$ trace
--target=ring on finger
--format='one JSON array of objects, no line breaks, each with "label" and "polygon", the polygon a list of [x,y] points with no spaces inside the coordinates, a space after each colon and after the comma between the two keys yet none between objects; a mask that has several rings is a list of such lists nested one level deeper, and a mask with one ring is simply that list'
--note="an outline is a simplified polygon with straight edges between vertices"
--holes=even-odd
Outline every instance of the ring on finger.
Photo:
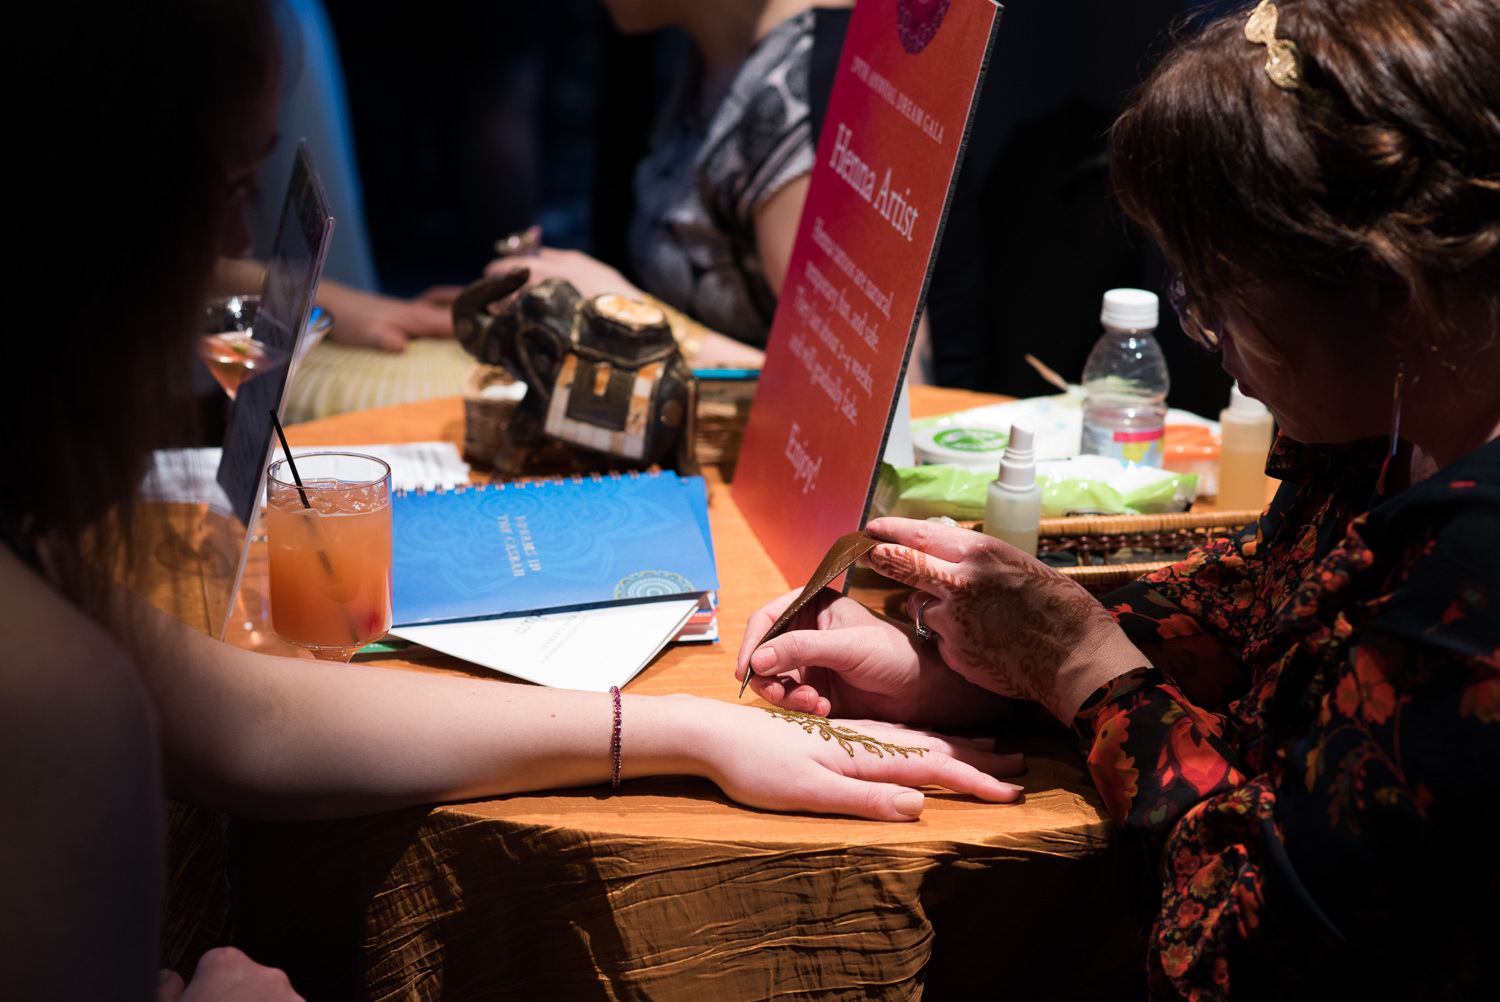
[{"label": "ring on finger", "polygon": [[523,256],[532,256],[536,254],[540,246],[540,228],[535,226],[512,233],[496,241],[494,249],[498,257]]},{"label": "ring on finger", "polygon": [[923,611],[925,607],[936,596],[928,595],[914,609],[914,618],[917,636],[925,640],[931,640],[935,635],[934,631],[923,622]]}]

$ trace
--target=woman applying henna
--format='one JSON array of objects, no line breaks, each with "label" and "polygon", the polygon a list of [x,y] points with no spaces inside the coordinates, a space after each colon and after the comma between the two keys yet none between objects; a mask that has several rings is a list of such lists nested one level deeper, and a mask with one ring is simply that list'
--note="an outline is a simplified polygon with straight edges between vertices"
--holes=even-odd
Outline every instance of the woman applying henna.
[{"label": "woman applying henna", "polygon": [[[1151,854],[1146,872],[1159,883],[1147,946],[1153,997],[1494,997],[1494,870],[1485,861],[1500,815],[1500,624],[1492,606],[1500,586],[1500,65],[1500,8],[1488,0],[1289,0],[1246,7],[1182,41],[1138,92],[1111,132],[1111,170],[1123,208],[1150,232],[1181,276],[1176,303],[1185,333],[1222,355],[1224,368],[1273,410],[1282,432],[1268,465],[1284,486],[1256,524],[1098,602],[1039,563],[980,535],[907,520],[877,519],[868,565],[917,588],[910,609],[937,636],[927,642],[832,595],[803,616],[803,627],[742,658],[762,696],[787,707],[953,725],[982,719],[999,696],[1033,699],[1073,729],[1111,816]],[[786,602],[779,601],[751,618],[752,641]]]}]

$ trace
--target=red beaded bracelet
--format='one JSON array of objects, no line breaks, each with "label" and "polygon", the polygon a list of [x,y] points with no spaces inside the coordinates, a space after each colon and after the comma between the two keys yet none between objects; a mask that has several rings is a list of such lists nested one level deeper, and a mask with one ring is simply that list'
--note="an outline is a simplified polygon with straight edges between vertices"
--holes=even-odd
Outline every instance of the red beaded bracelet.
[{"label": "red beaded bracelet", "polygon": [[610,690],[613,700],[613,722],[611,752],[612,756],[612,788],[619,788],[621,780],[621,694],[618,686],[611,686]]}]

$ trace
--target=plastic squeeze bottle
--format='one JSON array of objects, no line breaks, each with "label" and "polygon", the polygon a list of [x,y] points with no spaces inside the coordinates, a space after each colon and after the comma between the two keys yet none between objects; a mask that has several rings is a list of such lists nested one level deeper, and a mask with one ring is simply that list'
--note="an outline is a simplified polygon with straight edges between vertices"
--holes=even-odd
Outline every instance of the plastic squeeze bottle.
[{"label": "plastic squeeze bottle", "polygon": [[1261,510],[1267,503],[1268,479],[1264,470],[1273,435],[1273,418],[1262,402],[1241,394],[1236,383],[1231,390],[1229,406],[1220,413],[1222,435],[1216,507],[1226,510]]},{"label": "plastic squeeze bottle", "polygon": [[1153,333],[1158,323],[1158,296],[1148,291],[1136,289],[1113,289],[1104,294],[1101,316],[1104,332],[1091,351],[1084,368],[1082,383],[1085,391],[1081,452],[1161,468],[1166,412],[1165,398],[1170,385],[1166,362]]},{"label": "plastic squeeze bottle", "polygon": [[983,527],[984,532],[1034,556],[1038,545],[1038,528],[1041,511],[1042,489],[1036,481],[1033,431],[1020,425],[1012,425],[1008,444],[1000,462],[999,475],[988,486]]}]

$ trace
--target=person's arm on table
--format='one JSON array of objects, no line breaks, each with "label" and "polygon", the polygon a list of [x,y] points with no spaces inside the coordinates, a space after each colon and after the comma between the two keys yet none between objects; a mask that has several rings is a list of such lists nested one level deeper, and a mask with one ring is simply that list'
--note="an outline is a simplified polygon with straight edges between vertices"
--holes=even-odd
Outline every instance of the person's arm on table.
[{"label": "person's arm on table", "polygon": [[[359,290],[330,279],[323,279],[318,286],[314,303],[332,313],[334,323],[327,336],[329,341],[399,353],[412,337],[449,337],[453,335],[451,305],[461,288],[454,286],[436,286],[409,300]],[[212,290],[215,295],[253,294],[261,291],[265,264],[251,258],[220,258],[213,277]]]},{"label": "person's arm on table", "polygon": [[[613,293],[641,301],[652,301],[652,297],[629,281],[616,269],[581,251],[544,247],[526,254],[496,258],[485,268],[485,275],[502,274],[518,268],[526,268],[530,273],[528,285],[554,278],[561,278],[573,285],[584,298]],[[717,364],[759,367],[765,358],[763,352],[705,327],[702,340],[693,346],[687,360],[690,364],[707,365]]]},{"label": "person's arm on table", "polygon": [[585,299],[603,294],[613,293],[639,300],[646,298],[645,293],[631,282],[618,270],[582,251],[541,246],[530,252],[496,258],[487,265],[484,272],[486,276],[505,273],[522,267],[530,272],[529,283],[534,284],[556,278],[569,281]]},{"label": "person's arm on table", "polygon": [[[417,804],[605,782],[611,778],[611,696],[492,681],[268,656],[229,647],[181,625],[129,595],[124,613],[139,626],[139,663],[159,709],[168,793],[186,800],[260,818],[311,818],[365,813]],[[769,809],[840,813],[884,820],[909,820],[921,811],[920,785],[933,784],[994,801],[1014,800],[1020,790],[990,776],[1019,771],[1019,762],[987,751],[985,745],[872,723],[854,725],[875,744],[845,748],[823,736],[817,723],[690,696],[646,697],[622,696],[622,777],[679,774],[706,776],[741,803]]]},{"label": "person's arm on table", "polygon": [[317,290],[316,303],[332,312],[333,324],[328,333],[328,339],[338,343],[393,352],[402,352],[411,338],[453,337],[452,303],[462,288],[455,286],[435,286],[408,300],[356,289],[331,280],[322,280]]}]

